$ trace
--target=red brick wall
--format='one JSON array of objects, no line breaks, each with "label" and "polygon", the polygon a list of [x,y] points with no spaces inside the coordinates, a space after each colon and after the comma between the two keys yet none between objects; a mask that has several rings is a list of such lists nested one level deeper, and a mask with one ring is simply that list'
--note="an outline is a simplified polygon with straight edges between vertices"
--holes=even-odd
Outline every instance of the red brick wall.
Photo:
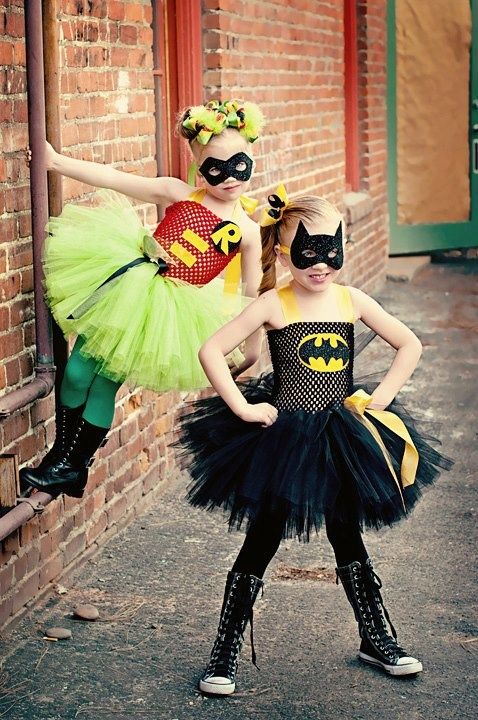
[{"label": "red brick wall", "polygon": [[[241,96],[259,102],[269,120],[265,136],[257,145],[257,169],[252,191],[263,201],[279,181],[286,180],[289,193],[321,193],[344,208],[345,174],[343,11],[341,0],[203,0],[204,96]],[[31,599],[49,591],[50,585],[136,514],[154,497],[152,489],[173,470],[172,453],[166,450],[179,400],[177,393],[158,396],[148,391],[121,392],[109,441],[100,452],[83,502],[62,497],[3,543],[0,554],[1,627]],[[125,170],[151,176],[156,174],[154,138],[151,9],[150,0],[61,0],[61,116],[63,149],[76,157],[110,163]],[[16,387],[32,378],[34,349],[33,300],[28,175],[22,152],[27,143],[23,1],[12,0],[0,12],[0,295],[0,393]],[[374,202],[372,212],[349,226],[350,244],[347,277],[359,286],[371,288],[382,281],[387,248],[385,164],[385,4],[380,0],[359,0],[360,120],[362,188]],[[21,463],[36,461],[54,437],[53,396],[37,402],[0,422],[0,452],[18,452]],[[64,199],[87,197],[92,189],[70,180],[64,180]],[[147,208],[147,220],[154,222],[154,208]]]},{"label": "red brick wall", "polygon": [[[30,600],[49,590],[50,584],[108,536],[130,521],[153,497],[152,490],[173,471],[172,451],[165,448],[171,438],[174,411],[180,396],[172,393],[160,397],[151,392],[139,390],[131,393],[123,389],[117,407],[108,445],[100,451],[90,476],[88,492],[82,502],[63,497],[49,505],[41,516],[35,517],[1,544],[0,559],[0,628]],[[151,3],[137,2],[62,0],[60,20],[62,150],[76,157],[114,164],[126,171],[155,176],[154,103],[152,65]],[[29,173],[23,151],[27,145],[25,60],[23,2],[11,3],[0,15],[0,144],[2,151],[0,162],[0,392],[7,392],[32,378],[34,350],[32,263],[30,218]],[[20,463],[35,462],[54,438],[54,399],[51,395],[0,421],[0,452],[18,452]],[[63,182],[64,200],[86,196],[92,189],[67,178]],[[155,207],[146,208],[148,221],[154,222]]]},{"label": "red brick wall", "polygon": [[[259,103],[268,119],[265,135],[256,145],[257,166],[253,187],[262,200],[278,182],[285,181],[290,194],[321,194],[344,209],[345,172],[343,3],[339,0],[204,0],[205,95],[241,96]],[[386,110],[386,6],[381,0],[359,0],[360,120],[362,188],[373,199],[373,211],[360,221],[349,226],[350,243],[346,280],[371,290],[383,281],[388,244],[385,172]]]}]

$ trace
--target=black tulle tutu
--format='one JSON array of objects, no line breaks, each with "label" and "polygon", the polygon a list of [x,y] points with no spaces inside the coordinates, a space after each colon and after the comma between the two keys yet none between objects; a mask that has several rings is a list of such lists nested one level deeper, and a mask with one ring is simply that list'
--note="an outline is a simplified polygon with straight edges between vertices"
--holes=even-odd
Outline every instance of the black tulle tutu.
[{"label": "black tulle tutu", "polygon": [[[187,466],[192,479],[187,493],[191,505],[211,510],[222,507],[228,514],[230,528],[247,528],[258,514],[264,511],[284,511],[287,518],[283,536],[308,540],[311,532],[319,529],[325,516],[376,528],[392,524],[407,515],[419,498],[423,487],[432,483],[441,469],[449,469],[452,463],[429,444],[433,439],[420,433],[405,409],[396,402],[387,408],[402,419],[419,453],[419,462],[414,483],[403,488],[390,471],[382,451],[370,432],[341,402],[321,411],[281,410],[276,422],[270,427],[244,422],[231,411],[219,396],[196,401],[181,421],[179,446],[183,467]],[[274,376],[270,374],[239,385],[249,403],[272,402]],[[405,442],[375,419],[370,417],[382,438],[398,479]],[[355,390],[360,387],[370,394],[373,388],[356,383]]]}]

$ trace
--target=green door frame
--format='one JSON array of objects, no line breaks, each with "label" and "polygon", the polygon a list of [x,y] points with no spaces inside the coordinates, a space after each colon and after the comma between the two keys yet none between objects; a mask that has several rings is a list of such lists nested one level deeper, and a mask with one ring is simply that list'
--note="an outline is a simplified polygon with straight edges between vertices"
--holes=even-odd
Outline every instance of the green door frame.
[{"label": "green door frame", "polygon": [[[396,97],[396,51],[395,10],[396,0],[388,0],[388,43],[387,56],[388,78],[387,88],[388,126],[388,193],[390,224],[391,254],[410,254],[455,248],[474,247],[478,245],[478,0],[470,0],[472,15],[472,46],[470,76],[470,113],[469,136],[470,158],[470,187],[471,199],[470,217],[468,221],[448,223],[406,225],[397,223],[397,157],[396,148],[397,144]],[[474,124],[477,130],[473,131]]]}]

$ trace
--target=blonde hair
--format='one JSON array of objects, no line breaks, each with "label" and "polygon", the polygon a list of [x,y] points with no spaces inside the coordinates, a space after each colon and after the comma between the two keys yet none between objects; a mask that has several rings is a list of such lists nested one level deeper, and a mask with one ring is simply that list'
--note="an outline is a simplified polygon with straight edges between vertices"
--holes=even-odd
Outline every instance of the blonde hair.
[{"label": "blonde hair", "polygon": [[325,198],[313,196],[303,196],[290,200],[284,209],[280,218],[276,223],[260,228],[262,247],[262,263],[263,275],[259,290],[259,295],[276,287],[276,255],[275,248],[281,244],[281,235],[285,234],[301,221],[318,221],[332,219],[343,222],[342,216],[336,207]]}]

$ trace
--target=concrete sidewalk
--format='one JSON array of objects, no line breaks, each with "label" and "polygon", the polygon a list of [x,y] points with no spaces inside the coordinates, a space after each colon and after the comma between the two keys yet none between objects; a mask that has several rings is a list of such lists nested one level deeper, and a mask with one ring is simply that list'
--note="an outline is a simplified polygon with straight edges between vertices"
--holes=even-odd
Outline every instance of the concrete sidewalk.
[{"label": "concrete sidewalk", "polygon": [[[341,587],[336,587],[332,552],[323,533],[306,546],[292,540],[283,544],[266,577],[265,595],[255,606],[255,641],[260,672],[251,665],[248,640],[243,650],[238,675],[238,693],[226,699],[206,699],[196,692],[197,679],[207,660],[217,624],[225,575],[242,543],[242,534],[227,534],[223,516],[190,509],[183,500],[187,478],[172,480],[156,508],[114,539],[85,565],[65,594],[56,594],[44,606],[34,609],[1,643],[4,670],[0,676],[0,716],[14,720],[114,720],[152,718],[159,720],[248,720],[256,717],[271,720],[451,720],[476,718],[478,648],[473,567],[476,555],[476,492],[473,481],[477,452],[475,413],[477,350],[477,264],[462,264],[425,266],[408,284],[388,282],[379,299],[385,307],[419,333],[425,348],[421,364],[401,396],[413,413],[440,424],[443,451],[457,460],[453,471],[442,476],[409,519],[396,528],[366,534],[365,541],[384,584],[384,598],[402,645],[422,659],[425,670],[418,678],[394,679],[362,665],[356,660],[357,639],[356,624]],[[394,353],[377,339],[359,358],[357,373],[384,369]],[[81,602],[94,603],[101,612],[97,622],[74,621],[70,611]],[[60,625],[72,629],[73,639],[54,643],[43,640],[43,628]]]}]

